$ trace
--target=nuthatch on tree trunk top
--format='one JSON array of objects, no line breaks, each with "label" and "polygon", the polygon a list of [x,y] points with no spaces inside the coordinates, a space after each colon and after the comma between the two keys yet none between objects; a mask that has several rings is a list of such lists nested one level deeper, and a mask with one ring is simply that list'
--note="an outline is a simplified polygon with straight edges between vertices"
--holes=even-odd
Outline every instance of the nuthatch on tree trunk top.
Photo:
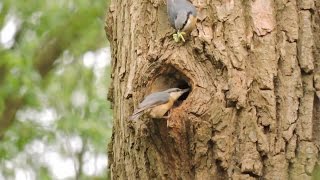
[{"label": "nuthatch on tree trunk top", "polygon": [[188,89],[171,88],[164,91],[158,92],[153,93],[145,97],[143,101],[138,105],[138,110],[137,108],[129,119],[133,120],[139,117],[145,111],[149,111],[149,114],[151,118],[167,118],[169,117],[164,115],[172,108],[174,104],[181,95],[190,90]]},{"label": "nuthatch on tree trunk top", "polygon": [[180,37],[184,43],[186,41],[185,40],[183,36],[187,33],[189,33],[195,28],[197,12],[195,6],[188,1],[189,0],[167,0],[167,11],[171,25],[177,30],[177,33],[173,35],[174,41],[179,42]]}]

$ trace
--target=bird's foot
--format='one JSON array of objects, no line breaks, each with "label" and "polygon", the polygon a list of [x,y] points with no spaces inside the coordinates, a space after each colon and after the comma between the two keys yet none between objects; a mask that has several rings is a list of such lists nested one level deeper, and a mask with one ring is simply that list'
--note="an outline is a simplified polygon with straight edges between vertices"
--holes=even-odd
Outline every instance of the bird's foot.
[{"label": "bird's foot", "polygon": [[171,115],[171,111],[166,114],[168,115],[165,115],[161,118],[165,119],[169,119]]},{"label": "bird's foot", "polygon": [[169,119],[171,115],[172,109],[171,109],[166,113],[167,114],[162,117],[164,119]]},{"label": "bird's foot", "polygon": [[164,116],[161,118],[165,119],[169,119],[170,117],[170,115],[166,115],[168,116]]},{"label": "bird's foot", "polygon": [[173,34],[173,37],[174,41],[178,43],[180,40],[180,39],[184,42],[185,42],[184,35],[187,35],[185,34],[187,33],[183,32],[178,31],[177,33]]}]

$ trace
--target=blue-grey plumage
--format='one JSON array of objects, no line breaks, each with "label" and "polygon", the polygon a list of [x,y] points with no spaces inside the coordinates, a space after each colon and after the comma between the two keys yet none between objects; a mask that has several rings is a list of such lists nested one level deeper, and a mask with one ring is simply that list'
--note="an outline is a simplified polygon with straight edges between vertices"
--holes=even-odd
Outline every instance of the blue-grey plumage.
[{"label": "blue-grey plumage", "polygon": [[169,18],[170,24],[178,31],[183,31],[187,28],[192,30],[195,27],[184,27],[187,25],[193,25],[193,23],[188,23],[188,20],[191,18],[189,17],[194,18],[197,16],[197,12],[195,6],[187,0],[167,0],[167,10]]},{"label": "blue-grey plumage", "polygon": [[130,119],[133,120],[137,118],[141,115],[143,114],[143,112],[150,109],[151,110],[149,114],[153,118],[162,118],[166,113],[168,111],[171,109],[175,101],[184,93],[190,90],[188,89],[171,88],[164,91],[158,92],[153,93],[145,97],[143,101],[138,105],[138,107],[131,116]]}]

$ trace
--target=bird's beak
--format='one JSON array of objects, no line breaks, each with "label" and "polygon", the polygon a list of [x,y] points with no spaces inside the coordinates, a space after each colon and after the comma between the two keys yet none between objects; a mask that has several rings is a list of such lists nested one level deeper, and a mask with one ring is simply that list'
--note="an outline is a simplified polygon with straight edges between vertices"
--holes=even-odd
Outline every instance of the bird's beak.
[{"label": "bird's beak", "polygon": [[189,88],[185,88],[187,89],[182,89],[181,93],[182,91],[182,94],[189,91],[191,89]]}]

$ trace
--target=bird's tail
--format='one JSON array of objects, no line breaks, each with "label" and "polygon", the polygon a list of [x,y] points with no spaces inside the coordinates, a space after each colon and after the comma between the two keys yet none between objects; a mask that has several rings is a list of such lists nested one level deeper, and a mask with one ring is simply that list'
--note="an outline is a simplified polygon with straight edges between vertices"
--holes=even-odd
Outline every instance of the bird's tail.
[{"label": "bird's tail", "polygon": [[133,120],[132,121],[137,119],[138,118],[142,115],[143,111],[136,111],[138,112],[134,112],[130,117],[129,115],[129,120]]}]

